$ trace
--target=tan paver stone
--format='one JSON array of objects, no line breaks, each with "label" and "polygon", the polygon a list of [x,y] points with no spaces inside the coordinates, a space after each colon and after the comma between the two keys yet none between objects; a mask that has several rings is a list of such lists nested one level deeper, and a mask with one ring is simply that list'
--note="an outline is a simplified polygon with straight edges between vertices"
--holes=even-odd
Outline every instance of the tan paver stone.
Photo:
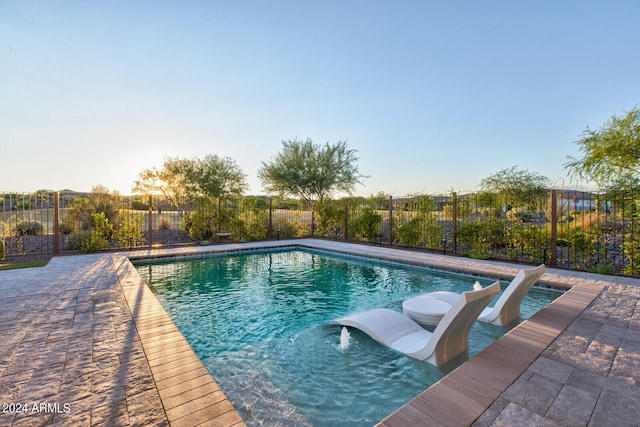
[{"label": "tan paver stone", "polygon": [[176,377],[180,377],[190,372],[195,370],[199,370],[204,367],[201,362],[196,362],[185,365],[181,365],[172,369],[162,371],[158,371],[154,369],[153,374],[154,378],[157,383]]},{"label": "tan paver stone", "polygon": [[193,351],[191,347],[186,341],[181,342],[183,343],[178,343],[173,346],[157,347],[151,348],[147,348],[146,355],[150,362],[167,356],[172,354],[176,354],[189,351]]},{"label": "tan paver stone", "polygon": [[551,407],[547,412],[546,417],[557,422],[562,425],[587,425],[597,401],[597,397],[577,388],[565,385],[560,392]]},{"label": "tan paver stone", "polygon": [[[222,392],[218,390],[208,394],[199,397],[195,399],[191,399],[171,408],[166,408],[166,412],[170,422],[173,424],[178,419],[187,417],[192,419],[196,418],[201,422],[208,418],[213,418],[232,409],[232,407]],[[215,405],[219,403],[221,405]]]},{"label": "tan paver stone", "polygon": [[[429,414],[418,409],[411,403],[408,404],[403,406],[401,411],[396,411],[377,425],[387,427],[409,427],[439,425],[437,420],[429,416]],[[425,405],[424,410],[429,411],[429,408]]]},{"label": "tan paver stone", "polygon": [[152,367],[154,375],[158,374],[162,374],[166,372],[172,372],[181,371],[182,369],[189,370],[193,367],[203,364],[202,363],[199,358],[192,353],[191,355],[187,356],[182,359],[177,360],[173,360],[165,363],[156,365]]},{"label": "tan paver stone", "polygon": [[574,367],[546,358],[540,357],[535,360],[528,368],[529,371],[549,378],[550,379],[564,383],[567,381],[575,369]]},{"label": "tan paver stone", "polygon": [[201,385],[196,385],[194,384],[184,388],[178,393],[176,393],[169,397],[162,395],[163,403],[168,410],[198,399],[202,396],[207,395],[216,395],[213,393],[222,392],[215,382],[210,381]]},{"label": "tan paver stone", "polygon": [[202,365],[197,368],[189,371],[183,372],[179,375],[174,376],[160,380],[156,380],[156,384],[159,390],[162,394],[164,390],[171,387],[181,383],[197,378],[203,377],[207,378],[211,376],[210,375],[207,369]]},{"label": "tan paver stone", "polygon": [[468,394],[461,393],[457,390],[450,388],[447,383],[440,383],[438,388],[430,388],[421,394],[420,398],[428,401],[450,415],[451,418],[461,421],[464,425],[469,425],[483,413],[486,408],[486,404],[482,404],[475,400]]},{"label": "tan paver stone", "polygon": [[163,365],[171,364],[176,365],[174,364],[181,365],[186,364],[191,361],[200,360],[195,354],[192,349],[188,349],[180,352],[174,352],[163,356],[149,360],[149,365],[153,367],[157,367],[161,370],[164,370]]},{"label": "tan paver stone", "polygon": [[[208,393],[221,390],[215,381],[210,376],[204,373],[197,377],[189,379],[184,379],[180,382],[167,387],[162,387],[158,384],[158,389],[160,394],[164,400],[167,400],[174,396],[183,394],[193,389],[205,386],[210,387]],[[165,403],[167,407],[176,406],[169,403]],[[204,389],[200,390],[204,392]]]},{"label": "tan paver stone", "polygon": [[471,399],[482,404],[486,407],[492,403],[495,399],[494,391],[485,385],[467,377],[463,378],[459,375],[447,375],[439,381],[445,386],[463,395],[467,396]]},{"label": "tan paver stone", "polygon": [[[193,417],[188,416],[183,419],[179,419],[173,422],[171,426],[178,427],[183,426],[188,427],[192,421],[199,422],[198,427],[240,427],[245,426],[244,422],[236,411],[232,408],[228,411],[219,413],[215,410],[216,415],[212,417],[213,412],[206,409],[197,414],[194,414]],[[221,403],[221,405],[226,405],[225,403]]]},{"label": "tan paver stone", "polygon": [[432,425],[451,426],[459,426],[464,424],[463,420],[459,419],[448,411],[452,407],[450,406],[443,407],[442,405],[437,405],[429,399],[423,399],[420,394],[419,396],[411,401],[407,404],[422,413],[424,418],[434,420]]},{"label": "tan paver stone", "polygon": [[509,403],[490,426],[496,427],[510,427],[514,426],[523,427],[557,427],[557,422],[552,420],[548,420],[541,416],[521,406],[514,403]]}]

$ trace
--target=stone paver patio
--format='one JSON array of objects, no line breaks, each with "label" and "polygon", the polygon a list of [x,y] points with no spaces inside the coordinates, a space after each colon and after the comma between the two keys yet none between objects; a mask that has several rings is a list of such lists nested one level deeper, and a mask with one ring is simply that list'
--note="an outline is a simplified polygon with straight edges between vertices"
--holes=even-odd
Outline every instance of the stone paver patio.
[{"label": "stone paver patio", "polygon": [[[266,242],[57,257],[45,267],[0,272],[0,403],[4,407],[0,417],[1,426],[74,425],[135,425],[146,426],[245,425],[127,259],[187,255],[217,251],[230,251],[295,244],[510,279],[520,266],[377,247],[307,239],[285,242]],[[640,410],[640,280],[547,269],[541,283],[574,288],[381,422],[384,426],[449,425],[501,426],[512,425],[638,425]]]}]

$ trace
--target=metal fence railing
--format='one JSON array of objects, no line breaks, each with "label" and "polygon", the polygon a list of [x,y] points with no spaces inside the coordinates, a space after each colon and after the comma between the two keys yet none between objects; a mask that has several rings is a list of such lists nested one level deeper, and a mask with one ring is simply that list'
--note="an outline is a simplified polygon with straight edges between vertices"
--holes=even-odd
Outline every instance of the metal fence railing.
[{"label": "metal fence railing", "polygon": [[633,190],[610,192],[585,192],[569,190],[550,190],[545,194],[523,198],[491,193],[428,195],[353,197],[309,203],[304,201],[271,197],[244,197],[188,200],[178,209],[160,196],[124,196],[107,193],[39,192],[35,193],[0,193],[0,257],[33,254],[51,254],[75,251],[88,252],[99,250],[214,243],[220,241],[244,241],[308,237],[314,237],[438,251],[442,253],[513,261],[532,264],[544,263],[551,266],[611,274],[640,276],[640,192]]}]

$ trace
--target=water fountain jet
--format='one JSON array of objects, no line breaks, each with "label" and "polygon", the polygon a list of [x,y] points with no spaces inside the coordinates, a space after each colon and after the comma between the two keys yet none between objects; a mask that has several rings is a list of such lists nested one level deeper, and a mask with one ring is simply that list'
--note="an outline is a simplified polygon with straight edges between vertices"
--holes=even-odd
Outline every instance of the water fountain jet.
[{"label": "water fountain jet", "polygon": [[340,350],[345,351],[349,349],[351,336],[346,327],[343,327],[341,331],[340,340]]}]

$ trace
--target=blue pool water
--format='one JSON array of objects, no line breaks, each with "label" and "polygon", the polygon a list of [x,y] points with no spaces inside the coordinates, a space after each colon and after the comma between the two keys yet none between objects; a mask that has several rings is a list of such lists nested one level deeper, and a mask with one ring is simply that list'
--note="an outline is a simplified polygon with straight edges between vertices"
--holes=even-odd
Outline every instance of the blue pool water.
[{"label": "blue pool water", "polygon": [[[345,315],[384,306],[401,312],[401,301],[414,295],[435,290],[470,291],[476,278],[398,264],[379,262],[312,251],[284,250],[284,251],[226,255],[177,261],[138,264],[137,269],[223,390],[249,425],[261,425],[370,426],[381,420],[442,377],[444,372],[427,363],[415,360],[382,346],[358,330],[351,330],[351,346],[345,352],[339,348],[341,327],[333,321]],[[470,334],[470,357],[479,352],[506,332],[502,327],[475,322]],[[522,304],[522,317],[527,318],[558,296],[555,292],[532,290]],[[492,281],[479,279],[484,286]]]}]

